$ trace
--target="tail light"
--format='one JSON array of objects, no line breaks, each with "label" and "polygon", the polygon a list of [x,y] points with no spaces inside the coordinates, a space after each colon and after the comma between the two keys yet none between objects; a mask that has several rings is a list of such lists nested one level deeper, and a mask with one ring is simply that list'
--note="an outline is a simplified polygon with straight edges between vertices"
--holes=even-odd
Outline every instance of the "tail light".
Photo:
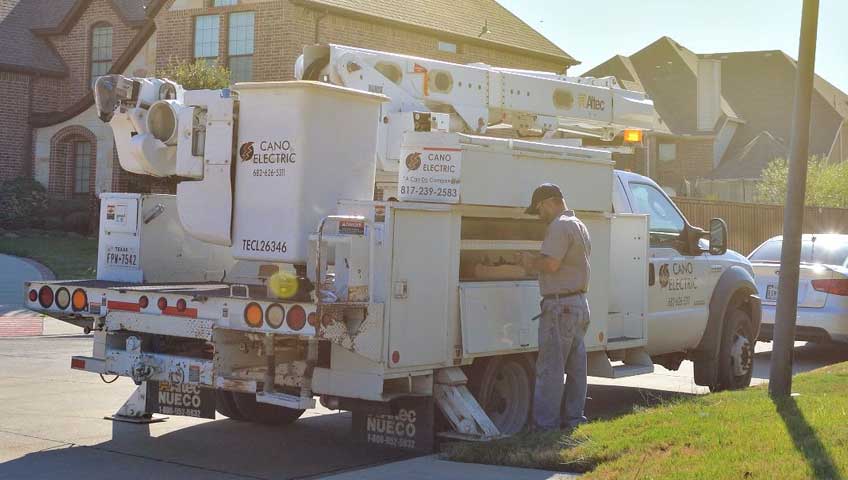
[{"label": "tail light", "polygon": [[149,305],[149,300],[147,296],[141,296],[138,301],[139,307],[142,309],[146,309]]},{"label": "tail light", "polygon": [[38,300],[38,292],[35,290],[33,289],[29,291],[28,296],[30,302],[34,302]]},{"label": "tail light", "polygon": [[256,328],[261,328],[263,321],[263,314],[261,306],[258,303],[252,302],[245,307],[244,314],[244,319],[246,324],[251,327]]},{"label": "tail light", "polygon": [[167,308],[168,304],[167,299],[164,297],[160,297],[157,301],[157,307],[161,310],[163,311]]},{"label": "tail light", "polygon": [[310,326],[317,327],[318,323],[318,317],[316,312],[312,312],[308,314],[307,318],[307,322]]},{"label": "tail light", "polygon": [[39,291],[38,296],[38,300],[40,305],[44,308],[49,308],[53,303],[53,296],[54,298],[53,292],[51,288],[47,286],[42,286]]},{"label": "tail light", "polygon": [[62,287],[57,290],[55,294],[55,298],[56,306],[61,309],[66,309],[70,305],[71,301],[71,294],[66,288]]},{"label": "tail light", "polygon": [[73,292],[72,299],[72,306],[74,311],[84,311],[87,307],[87,296],[86,292],[82,289],[77,289]]},{"label": "tail light", "polygon": [[277,329],[281,327],[285,319],[285,309],[279,304],[275,303],[270,305],[267,309],[265,313],[265,320],[268,325],[273,328]]},{"label": "tail light", "polygon": [[297,331],[303,329],[306,323],[306,314],[304,308],[298,305],[295,305],[289,309],[289,311],[286,317],[286,321],[290,329]]},{"label": "tail light", "polygon": [[844,278],[840,279],[822,279],[812,280],[812,286],[815,290],[841,296],[848,296],[848,278]]},{"label": "tail light", "polygon": [[186,300],[181,298],[182,299],[178,299],[176,303],[176,307],[178,312],[183,312],[186,310],[187,306]]}]

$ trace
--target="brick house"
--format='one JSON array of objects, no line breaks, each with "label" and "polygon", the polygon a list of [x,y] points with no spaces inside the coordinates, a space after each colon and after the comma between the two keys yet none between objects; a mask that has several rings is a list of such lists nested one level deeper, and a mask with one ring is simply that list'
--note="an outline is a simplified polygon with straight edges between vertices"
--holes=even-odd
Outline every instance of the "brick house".
[{"label": "brick house", "polygon": [[[767,164],[776,157],[787,157],[796,71],[796,62],[783,52],[772,51],[696,54],[668,37],[662,37],[629,57],[618,55],[583,74],[596,77],[615,76],[624,87],[645,92],[652,98],[661,121],[660,127],[647,141],[646,155],[632,169],[651,176],[662,185],[682,194],[705,196],[734,201],[755,201],[754,186]],[[811,114],[810,153],[839,161],[848,160],[848,96],[817,76]]]},{"label": "brick house", "polygon": [[228,66],[232,81],[292,80],[295,61],[306,43],[336,43],[435,58],[460,63],[481,62],[506,67],[563,72],[578,62],[493,0],[447,1],[372,0],[365,3],[351,0],[4,0],[0,5],[0,157],[0,180],[31,174],[56,198],[70,198],[126,189],[128,174],[119,167],[110,128],[97,119],[90,88],[94,78],[105,73],[122,73],[135,76],[149,76],[169,62],[202,58]]}]

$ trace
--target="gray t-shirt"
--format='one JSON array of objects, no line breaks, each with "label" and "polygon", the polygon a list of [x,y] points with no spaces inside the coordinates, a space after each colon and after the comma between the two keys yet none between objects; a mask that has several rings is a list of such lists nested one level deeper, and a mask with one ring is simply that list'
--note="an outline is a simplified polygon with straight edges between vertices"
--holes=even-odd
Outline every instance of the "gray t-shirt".
[{"label": "gray t-shirt", "polygon": [[574,292],[586,292],[588,288],[590,269],[588,258],[591,252],[591,244],[588,231],[584,223],[577,218],[572,210],[567,210],[549,224],[540,251],[543,255],[562,260],[559,269],[552,273],[540,272],[539,277],[540,290],[542,295],[555,294],[566,294]]}]

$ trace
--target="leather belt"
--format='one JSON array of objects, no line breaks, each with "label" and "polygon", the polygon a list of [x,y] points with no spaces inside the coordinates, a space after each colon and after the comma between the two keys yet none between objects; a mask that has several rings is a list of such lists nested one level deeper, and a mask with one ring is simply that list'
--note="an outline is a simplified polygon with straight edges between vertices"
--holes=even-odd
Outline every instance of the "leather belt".
[{"label": "leather belt", "polygon": [[542,295],[543,299],[554,300],[559,300],[559,299],[571,297],[583,294],[587,292],[581,291],[574,291],[576,292],[562,293],[548,294]]}]

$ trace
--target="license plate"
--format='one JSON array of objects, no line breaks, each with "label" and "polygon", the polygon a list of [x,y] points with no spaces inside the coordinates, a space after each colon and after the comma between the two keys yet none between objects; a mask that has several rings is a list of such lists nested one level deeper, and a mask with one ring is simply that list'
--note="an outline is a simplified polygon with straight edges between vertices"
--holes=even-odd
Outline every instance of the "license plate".
[{"label": "license plate", "polygon": [[138,252],[137,248],[112,245],[107,247],[106,256],[106,263],[108,266],[138,269]]},{"label": "license plate", "polygon": [[775,301],[777,300],[778,292],[777,286],[772,284],[768,284],[766,289],[765,300],[771,301]]}]

